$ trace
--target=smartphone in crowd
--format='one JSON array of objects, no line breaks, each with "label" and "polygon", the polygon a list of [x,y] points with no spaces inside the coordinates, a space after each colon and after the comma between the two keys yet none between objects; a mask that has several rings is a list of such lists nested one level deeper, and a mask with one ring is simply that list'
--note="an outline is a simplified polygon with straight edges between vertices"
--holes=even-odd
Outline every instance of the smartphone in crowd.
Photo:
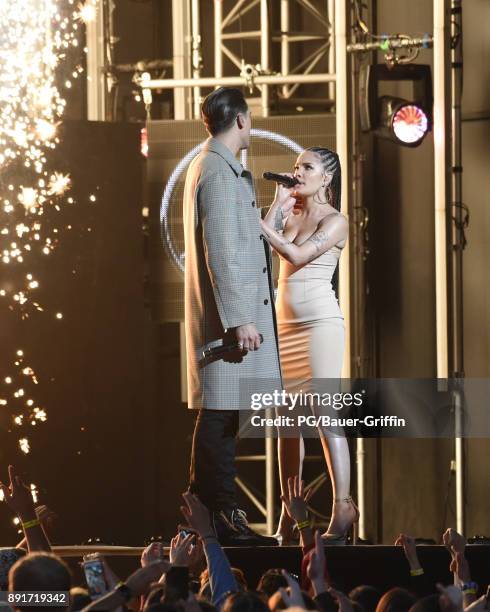
[{"label": "smartphone in crowd", "polygon": [[105,594],[108,590],[108,583],[105,574],[104,565],[102,559],[91,559],[83,562],[83,568],[88,589],[89,594],[92,599],[96,599]]}]

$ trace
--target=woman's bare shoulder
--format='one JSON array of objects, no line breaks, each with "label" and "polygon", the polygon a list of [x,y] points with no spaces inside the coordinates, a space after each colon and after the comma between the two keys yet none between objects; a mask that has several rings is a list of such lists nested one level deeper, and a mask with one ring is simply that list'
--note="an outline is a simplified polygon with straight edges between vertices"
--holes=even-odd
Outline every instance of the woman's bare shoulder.
[{"label": "woman's bare shoulder", "polygon": [[324,216],[319,223],[318,227],[324,228],[328,226],[329,227],[343,228],[344,227],[348,228],[348,218],[343,214],[339,212],[333,212],[335,213],[330,213]]}]

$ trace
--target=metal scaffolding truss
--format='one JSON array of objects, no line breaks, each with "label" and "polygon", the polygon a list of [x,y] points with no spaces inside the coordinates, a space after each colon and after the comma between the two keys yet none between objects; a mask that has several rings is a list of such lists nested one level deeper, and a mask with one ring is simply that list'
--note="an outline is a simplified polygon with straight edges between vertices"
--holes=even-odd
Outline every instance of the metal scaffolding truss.
[{"label": "metal scaffolding truss", "polygon": [[[280,0],[280,31],[271,33],[270,14],[270,4],[268,0],[240,0],[231,4],[227,12],[224,0],[214,0],[214,44],[215,54],[214,77],[223,78],[223,61],[226,56],[242,74],[245,70],[253,74],[252,61],[242,56],[243,40],[256,40],[259,45],[260,64],[255,67],[256,74],[263,75],[279,73],[283,76],[312,74],[323,57],[327,56],[328,68],[327,73],[333,75],[335,71],[334,32],[333,24],[334,18],[334,0],[322,0],[315,5],[311,0]],[[291,13],[293,4],[312,15],[322,27],[323,32],[291,30]],[[315,41],[318,45],[309,55],[293,66],[291,60],[291,46],[295,44]],[[263,116],[268,116],[270,107],[269,84],[256,85],[261,94]],[[247,13],[256,18],[255,27],[245,31],[241,28],[237,31],[235,26]],[[283,84],[281,88],[281,96],[289,100],[301,84],[297,82],[291,85]],[[280,61],[278,66],[272,66],[270,41],[280,44]],[[328,97],[333,100],[335,95],[335,85],[330,82],[328,86]],[[194,0],[194,5],[198,5],[199,0]],[[241,47],[237,50],[238,43]]]}]

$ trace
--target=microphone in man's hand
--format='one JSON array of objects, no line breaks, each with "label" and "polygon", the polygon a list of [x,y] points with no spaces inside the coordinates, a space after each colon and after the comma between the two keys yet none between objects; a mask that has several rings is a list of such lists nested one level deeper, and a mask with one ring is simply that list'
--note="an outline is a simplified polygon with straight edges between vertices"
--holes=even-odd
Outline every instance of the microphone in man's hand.
[{"label": "microphone in man's hand", "polygon": [[296,186],[300,182],[297,178],[275,173],[269,172],[263,172],[263,179],[268,180],[284,185],[289,188]]},{"label": "microphone in man's hand", "polygon": [[[237,341],[230,344],[225,344],[217,346],[213,348],[209,348],[203,351],[202,355],[204,359],[214,359],[221,358],[231,352],[239,350],[243,350],[240,345]],[[261,345],[263,342],[263,335],[259,334]]]}]

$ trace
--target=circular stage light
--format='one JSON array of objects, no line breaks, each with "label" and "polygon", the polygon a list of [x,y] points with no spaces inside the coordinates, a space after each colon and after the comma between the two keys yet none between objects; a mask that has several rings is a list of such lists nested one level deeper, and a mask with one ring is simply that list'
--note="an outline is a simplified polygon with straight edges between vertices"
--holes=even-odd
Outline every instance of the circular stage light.
[{"label": "circular stage light", "polygon": [[[179,162],[172,172],[166,184],[162,198],[160,208],[160,225],[162,242],[167,253],[180,272],[184,274],[185,266],[185,253],[179,249],[172,238],[172,235],[169,218],[169,211],[172,200],[172,194],[181,176],[186,170],[192,160],[199,154],[205,143],[202,142],[191,149]],[[251,128],[251,137],[256,138],[267,139],[294,152],[299,155],[304,149],[301,145],[284,135],[267,130]],[[241,150],[241,162],[244,168],[247,168],[247,150]]]},{"label": "circular stage light", "polygon": [[426,114],[420,107],[413,104],[404,104],[393,114],[392,125],[392,130],[397,140],[404,144],[413,146],[419,144],[425,136],[428,130],[428,119]]}]

